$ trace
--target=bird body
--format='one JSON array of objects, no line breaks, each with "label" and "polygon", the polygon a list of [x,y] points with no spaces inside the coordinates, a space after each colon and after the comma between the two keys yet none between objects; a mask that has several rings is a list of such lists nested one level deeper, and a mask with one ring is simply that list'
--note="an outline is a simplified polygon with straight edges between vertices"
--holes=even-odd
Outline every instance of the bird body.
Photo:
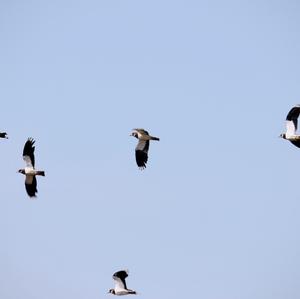
[{"label": "bird body", "polygon": [[35,170],[34,168],[26,167],[25,168],[25,175],[33,175],[31,176],[36,175],[45,176],[45,172],[43,171]]},{"label": "bird body", "polygon": [[45,172],[44,171],[36,170],[35,167],[35,160],[34,153],[35,147],[34,145],[35,141],[31,138],[29,138],[26,142],[24,146],[23,153],[23,160],[25,161],[26,165],[24,169],[21,169],[17,172],[24,174],[25,176],[25,186],[27,193],[30,197],[35,197],[37,192],[37,182],[36,177],[37,175],[41,176],[45,176]]},{"label": "bird body", "polygon": [[139,141],[135,149],[136,162],[139,168],[142,169],[146,168],[146,164],[148,160],[148,153],[149,149],[150,141],[151,140],[159,141],[160,139],[157,137],[151,136],[146,130],[142,129],[133,129],[131,136],[132,136],[138,139]]},{"label": "bird body", "polygon": [[33,168],[29,167],[25,167],[25,175],[36,175],[36,170]]},{"label": "bird body", "polygon": [[298,123],[298,119],[300,112],[300,105],[296,105],[290,110],[286,118],[286,132],[280,135],[281,138],[288,140],[294,145],[299,148],[300,148],[300,135],[296,134]]},{"label": "bird body", "polygon": [[137,294],[136,291],[135,291],[128,289],[124,289],[114,288],[116,289],[111,289],[110,292],[111,294],[120,296],[125,295],[133,294]]},{"label": "bird body", "polygon": [[128,276],[128,270],[122,270],[113,274],[113,278],[115,281],[115,288],[109,290],[109,293],[120,296],[122,295],[137,294],[136,291],[132,290],[127,288],[126,284],[126,280],[125,280]]}]

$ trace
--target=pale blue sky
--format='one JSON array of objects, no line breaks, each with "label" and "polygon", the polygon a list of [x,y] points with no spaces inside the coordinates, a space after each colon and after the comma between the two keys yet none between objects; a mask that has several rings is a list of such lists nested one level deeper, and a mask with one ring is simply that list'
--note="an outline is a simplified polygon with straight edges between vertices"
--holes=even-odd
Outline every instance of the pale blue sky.
[{"label": "pale blue sky", "polygon": [[[113,286],[112,273],[125,267],[130,270],[128,286],[138,291],[140,299],[300,299],[300,201],[299,180],[300,150],[277,136],[283,131],[286,114],[294,104],[300,103],[300,5],[299,1],[137,1],[133,0],[105,1],[98,0],[74,1],[0,1],[0,92],[1,104],[0,129],[9,133],[10,140],[0,140],[1,159],[0,222],[0,299],[89,299],[112,298],[106,292]],[[36,167],[46,170],[46,177],[38,179],[38,199],[33,201],[27,197],[24,186],[24,177],[15,172],[23,166],[22,153],[24,143],[29,136],[36,138]],[[142,172],[136,167],[134,155],[136,140],[128,135],[133,127],[143,127],[162,141],[150,144],[148,168]]]}]

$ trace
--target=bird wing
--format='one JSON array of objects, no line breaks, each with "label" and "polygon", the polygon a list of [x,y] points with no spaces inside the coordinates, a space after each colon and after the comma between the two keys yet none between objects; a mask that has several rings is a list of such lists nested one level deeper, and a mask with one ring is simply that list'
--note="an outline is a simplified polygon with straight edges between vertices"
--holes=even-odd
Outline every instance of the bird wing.
[{"label": "bird wing", "polygon": [[26,175],[25,183],[25,187],[28,195],[31,197],[35,197],[37,192],[37,183],[36,176],[30,175]]},{"label": "bird wing", "polygon": [[120,271],[119,271],[115,273],[114,272],[113,278],[115,281],[115,289],[127,289],[126,282],[126,277],[128,277],[128,272],[124,270]]},{"label": "bird wing", "polygon": [[146,168],[146,164],[148,160],[148,152],[150,143],[149,140],[145,141],[141,140],[139,140],[135,150],[136,162],[139,168]]},{"label": "bird wing", "polygon": [[23,153],[23,158],[25,162],[27,167],[31,167],[34,168],[35,164],[35,160],[34,153],[35,147],[34,145],[35,141],[31,138],[29,138],[26,142],[24,146]]},{"label": "bird wing", "polygon": [[293,121],[286,121],[286,134],[287,136],[291,136],[295,135],[296,131],[297,121],[296,119],[296,127],[295,124]]},{"label": "bird wing", "polygon": [[292,144],[299,148],[300,148],[300,140],[289,140]]},{"label": "bird wing", "polygon": [[286,118],[286,127],[287,131],[286,134],[289,135],[295,135],[295,133],[297,129],[298,123],[298,119],[300,112],[300,106],[294,106],[289,112]]},{"label": "bird wing", "polygon": [[30,156],[23,156],[23,160],[25,161],[27,169],[28,168],[32,168],[33,170],[34,167],[32,162],[32,158],[31,160]]}]

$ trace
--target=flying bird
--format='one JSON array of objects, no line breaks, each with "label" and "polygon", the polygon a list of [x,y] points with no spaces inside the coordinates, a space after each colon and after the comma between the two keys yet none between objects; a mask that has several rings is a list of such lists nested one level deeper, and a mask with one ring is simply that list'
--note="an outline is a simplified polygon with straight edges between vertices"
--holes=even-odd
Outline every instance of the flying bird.
[{"label": "flying bird", "polygon": [[126,282],[125,280],[128,276],[128,271],[126,270],[122,270],[113,274],[113,278],[115,281],[115,287],[114,289],[110,289],[109,292],[110,293],[114,295],[120,295],[137,294],[136,291],[129,289],[127,289]]},{"label": "flying bird", "polygon": [[291,109],[287,115],[286,120],[286,133],[283,133],[279,136],[282,138],[288,140],[297,147],[300,148],[300,135],[296,134],[296,132],[298,124],[298,119],[300,112],[300,105],[297,105]]},{"label": "flying bird", "polygon": [[44,176],[45,176],[45,172],[43,171],[35,170],[35,161],[34,152],[35,148],[34,144],[35,142],[36,141],[29,137],[24,146],[23,153],[23,160],[25,161],[26,165],[25,169],[21,169],[17,172],[24,174],[25,176],[25,186],[27,193],[30,197],[35,197],[37,192],[37,182],[36,177],[37,175]]},{"label": "flying bird", "polygon": [[0,132],[0,138],[3,138],[8,139],[7,133],[5,132]]},{"label": "flying bird", "polygon": [[148,132],[146,130],[142,129],[133,129],[131,136],[135,137],[139,140],[137,145],[135,149],[135,152],[136,162],[139,168],[142,169],[146,168],[146,164],[148,160],[148,155],[150,140],[154,140],[159,141],[160,139],[156,137],[150,136]]}]

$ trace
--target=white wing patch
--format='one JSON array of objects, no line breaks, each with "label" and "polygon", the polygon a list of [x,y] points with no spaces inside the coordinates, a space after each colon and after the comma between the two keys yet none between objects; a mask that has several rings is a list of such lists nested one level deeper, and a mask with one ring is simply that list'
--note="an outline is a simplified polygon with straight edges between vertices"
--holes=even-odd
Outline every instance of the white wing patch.
[{"label": "white wing patch", "polygon": [[146,141],[140,140],[139,141],[136,147],[136,150],[139,150],[144,151],[144,150],[146,146]]},{"label": "white wing patch", "polygon": [[294,136],[296,132],[296,129],[294,125],[293,121],[286,121],[286,135],[287,137],[292,136]]},{"label": "white wing patch", "polygon": [[114,277],[115,283],[115,291],[117,292],[125,289],[125,286],[120,278],[116,277]]},{"label": "white wing patch", "polygon": [[25,161],[26,165],[26,167],[33,168],[32,162],[30,157],[26,155],[27,156],[23,156],[23,160]]},{"label": "white wing patch", "polygon": [[25,182],[27,185],[31,185],[33,182],[33,180],[34,176],[32,175],[26,175]]}]

